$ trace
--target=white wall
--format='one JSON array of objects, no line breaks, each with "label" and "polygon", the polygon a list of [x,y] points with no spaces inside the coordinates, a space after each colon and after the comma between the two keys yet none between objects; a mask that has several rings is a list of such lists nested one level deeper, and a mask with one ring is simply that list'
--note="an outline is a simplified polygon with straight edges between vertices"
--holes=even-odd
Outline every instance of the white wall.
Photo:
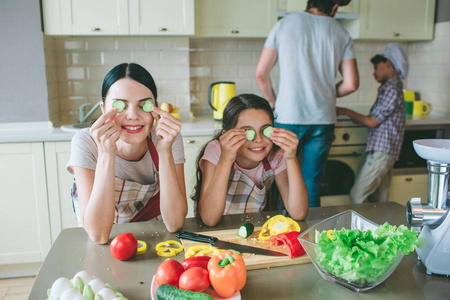
[{"label": "white wall", "polygon": [[0,77],[0,99],[1,103],[0,118],[0,123],[33,122],[49,121],[47,91],[43,42],[43,35],[41,31],[41,25],[39,1],[33,0],[0,0],[0,64],[1,68]]}]

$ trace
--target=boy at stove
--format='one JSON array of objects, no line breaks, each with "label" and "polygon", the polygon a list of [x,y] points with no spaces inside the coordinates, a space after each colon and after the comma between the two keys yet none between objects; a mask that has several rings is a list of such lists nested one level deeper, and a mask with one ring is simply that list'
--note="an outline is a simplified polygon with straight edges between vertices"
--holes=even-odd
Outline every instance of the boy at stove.
[{"label": "boy at stove", "polygon": [[349,117],[357,124],[362,124],[369,127],[365,161],[350,192],[350,199],[352,203],[376,202],[387,201],[392,175],[392,170],[395,162],[399,157],[405,129],[405,105],[403,93],[403,84],[401,79],[405,79],[408,72],[409,66],[406,54],[398,43],[390,43],[381,53],[374,56],[371,60],[374,67],[374,79],[381,84],[378,90],[377,98],[370,110],[369,115],[363,115],[347,108],[337,107],[337,115],[345,115]]}]

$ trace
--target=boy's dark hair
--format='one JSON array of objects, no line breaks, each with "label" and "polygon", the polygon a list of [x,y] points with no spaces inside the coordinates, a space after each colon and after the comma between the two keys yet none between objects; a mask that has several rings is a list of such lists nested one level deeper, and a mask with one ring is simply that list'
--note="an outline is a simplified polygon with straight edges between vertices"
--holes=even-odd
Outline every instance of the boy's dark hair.
[{"label": "boy's dark hair", "polygon": [[334,6],[337,4],[340,6],[344,6],[350,3],[352,1],[350,0],[308,0],[306,10],[313,8],[316,8],[323,13],[330,15]]},{"label": "boy's dark hair", "polygon": [[[238,118],[241,112],[247,109],[255,109],[264,110],[268,114],[273,125],[274,121],[274,115],[269,103],[266,99],[253,94],[241,94],[231,98],[224,110],[222,122],[222,130],[218,131],[214,137],[203,146],[196,160],[196,184],[193,192],[191,196],[191,199],[198,203],[200,198],[202,183],[202,171],[199,165],[200,161],[204,154],[207,145],[213,140],[218,140],[223,133],[223,131],[227,131],[233,129],[236,125],[238,121]],[[274,144],[272,150],[275,151],[280,148]]]},{"label": "boy's dark hair", "polygon": [[157,91],[155,83],[153,78],[149,72],[144,68],[138,64],[134,63],[123,63],[116,66],[107,73],[104,79],[102,87],[102,99],[104,103],[105,98],[111,86],[117,81],[123,78],[127,77],[132,79],[140,83],[149,88],[156,100],[157,96]]},{"label": "boy's dark hair", "polygon": [[380,54],[378,54],[376,55],[370,59],[371,63],[374,65],[376,65],[381,62],[386,62],[388,59],[384,56]]}]

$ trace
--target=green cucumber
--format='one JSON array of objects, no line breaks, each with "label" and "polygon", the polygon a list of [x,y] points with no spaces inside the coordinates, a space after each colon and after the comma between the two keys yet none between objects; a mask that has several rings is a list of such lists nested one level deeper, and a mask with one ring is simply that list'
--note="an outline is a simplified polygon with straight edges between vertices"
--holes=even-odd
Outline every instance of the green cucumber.
[{"label": "green cucumber", "polygon": [[271,126],[267,126],[269,127],[264,128],[262,133],[263,133],[264,136],[270,139],[271,136],[273,132],[273,127]]},{"label": "green cucumber", "polygon": [[252,141],[255,138],[256,134],[255,130],[251,129],[244,130],[246,131],[246,137],[248,141]]},{"label": "green cucumber", "polygon": [[123,110],[125,109],[125,102],[121,100],[115,100],[114,102],[113,100],[112,106],[113,108],[117,108],[119,110],[116,112],[120,113],[124,111]]},{"label": "green cucumber", "polygon": [[153,112],[153,107],[155,106],[153,102],[150,100],[146,100],[144,103],[143,107],[142,105],[142,110],[145,112]]},{"label": "green cucumber", "polygon": [[239,237],[243,238],[247,238],[248,237],[253,233],[254,229],[254,225],[251,223],[245,223],[245,224],[241,226],[238,230],[238,233]]},{"label": "green cucumber", "polygon": [[162,284],[157,288],[156,292],[156,296],[158,300],[175,300],[179,299],[196,300],[213,300],[213,298],[209,295],[204,293],[196,292],[189,291],[180,289],[174,286],[166,284]]}]

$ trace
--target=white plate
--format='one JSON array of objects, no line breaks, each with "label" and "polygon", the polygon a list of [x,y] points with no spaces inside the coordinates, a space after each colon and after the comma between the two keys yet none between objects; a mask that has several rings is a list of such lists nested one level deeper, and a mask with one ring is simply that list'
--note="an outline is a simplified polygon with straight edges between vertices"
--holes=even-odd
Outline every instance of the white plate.
[{"label": "white plate", "polygon": [[450,139],[423,139],[421,140],[414,140],[413,145],[416,152],[419,156],[427,160],[442,163],[450,163]]},{"label": "white plate", "polygon": [[[238,291],[230,297],[229,298],[225,298],[221,297],[218,295],[217,294],[212,287],[209,287],[204,293],[208,294],[216,300],[240,300],[241,298],[240,292]],[[153,300],[157,300],[156,294],[156,290],[159,285],[156,280],[155,277],[156,276],[153,276],[151,285],[150,289],[151,299]]]}]

